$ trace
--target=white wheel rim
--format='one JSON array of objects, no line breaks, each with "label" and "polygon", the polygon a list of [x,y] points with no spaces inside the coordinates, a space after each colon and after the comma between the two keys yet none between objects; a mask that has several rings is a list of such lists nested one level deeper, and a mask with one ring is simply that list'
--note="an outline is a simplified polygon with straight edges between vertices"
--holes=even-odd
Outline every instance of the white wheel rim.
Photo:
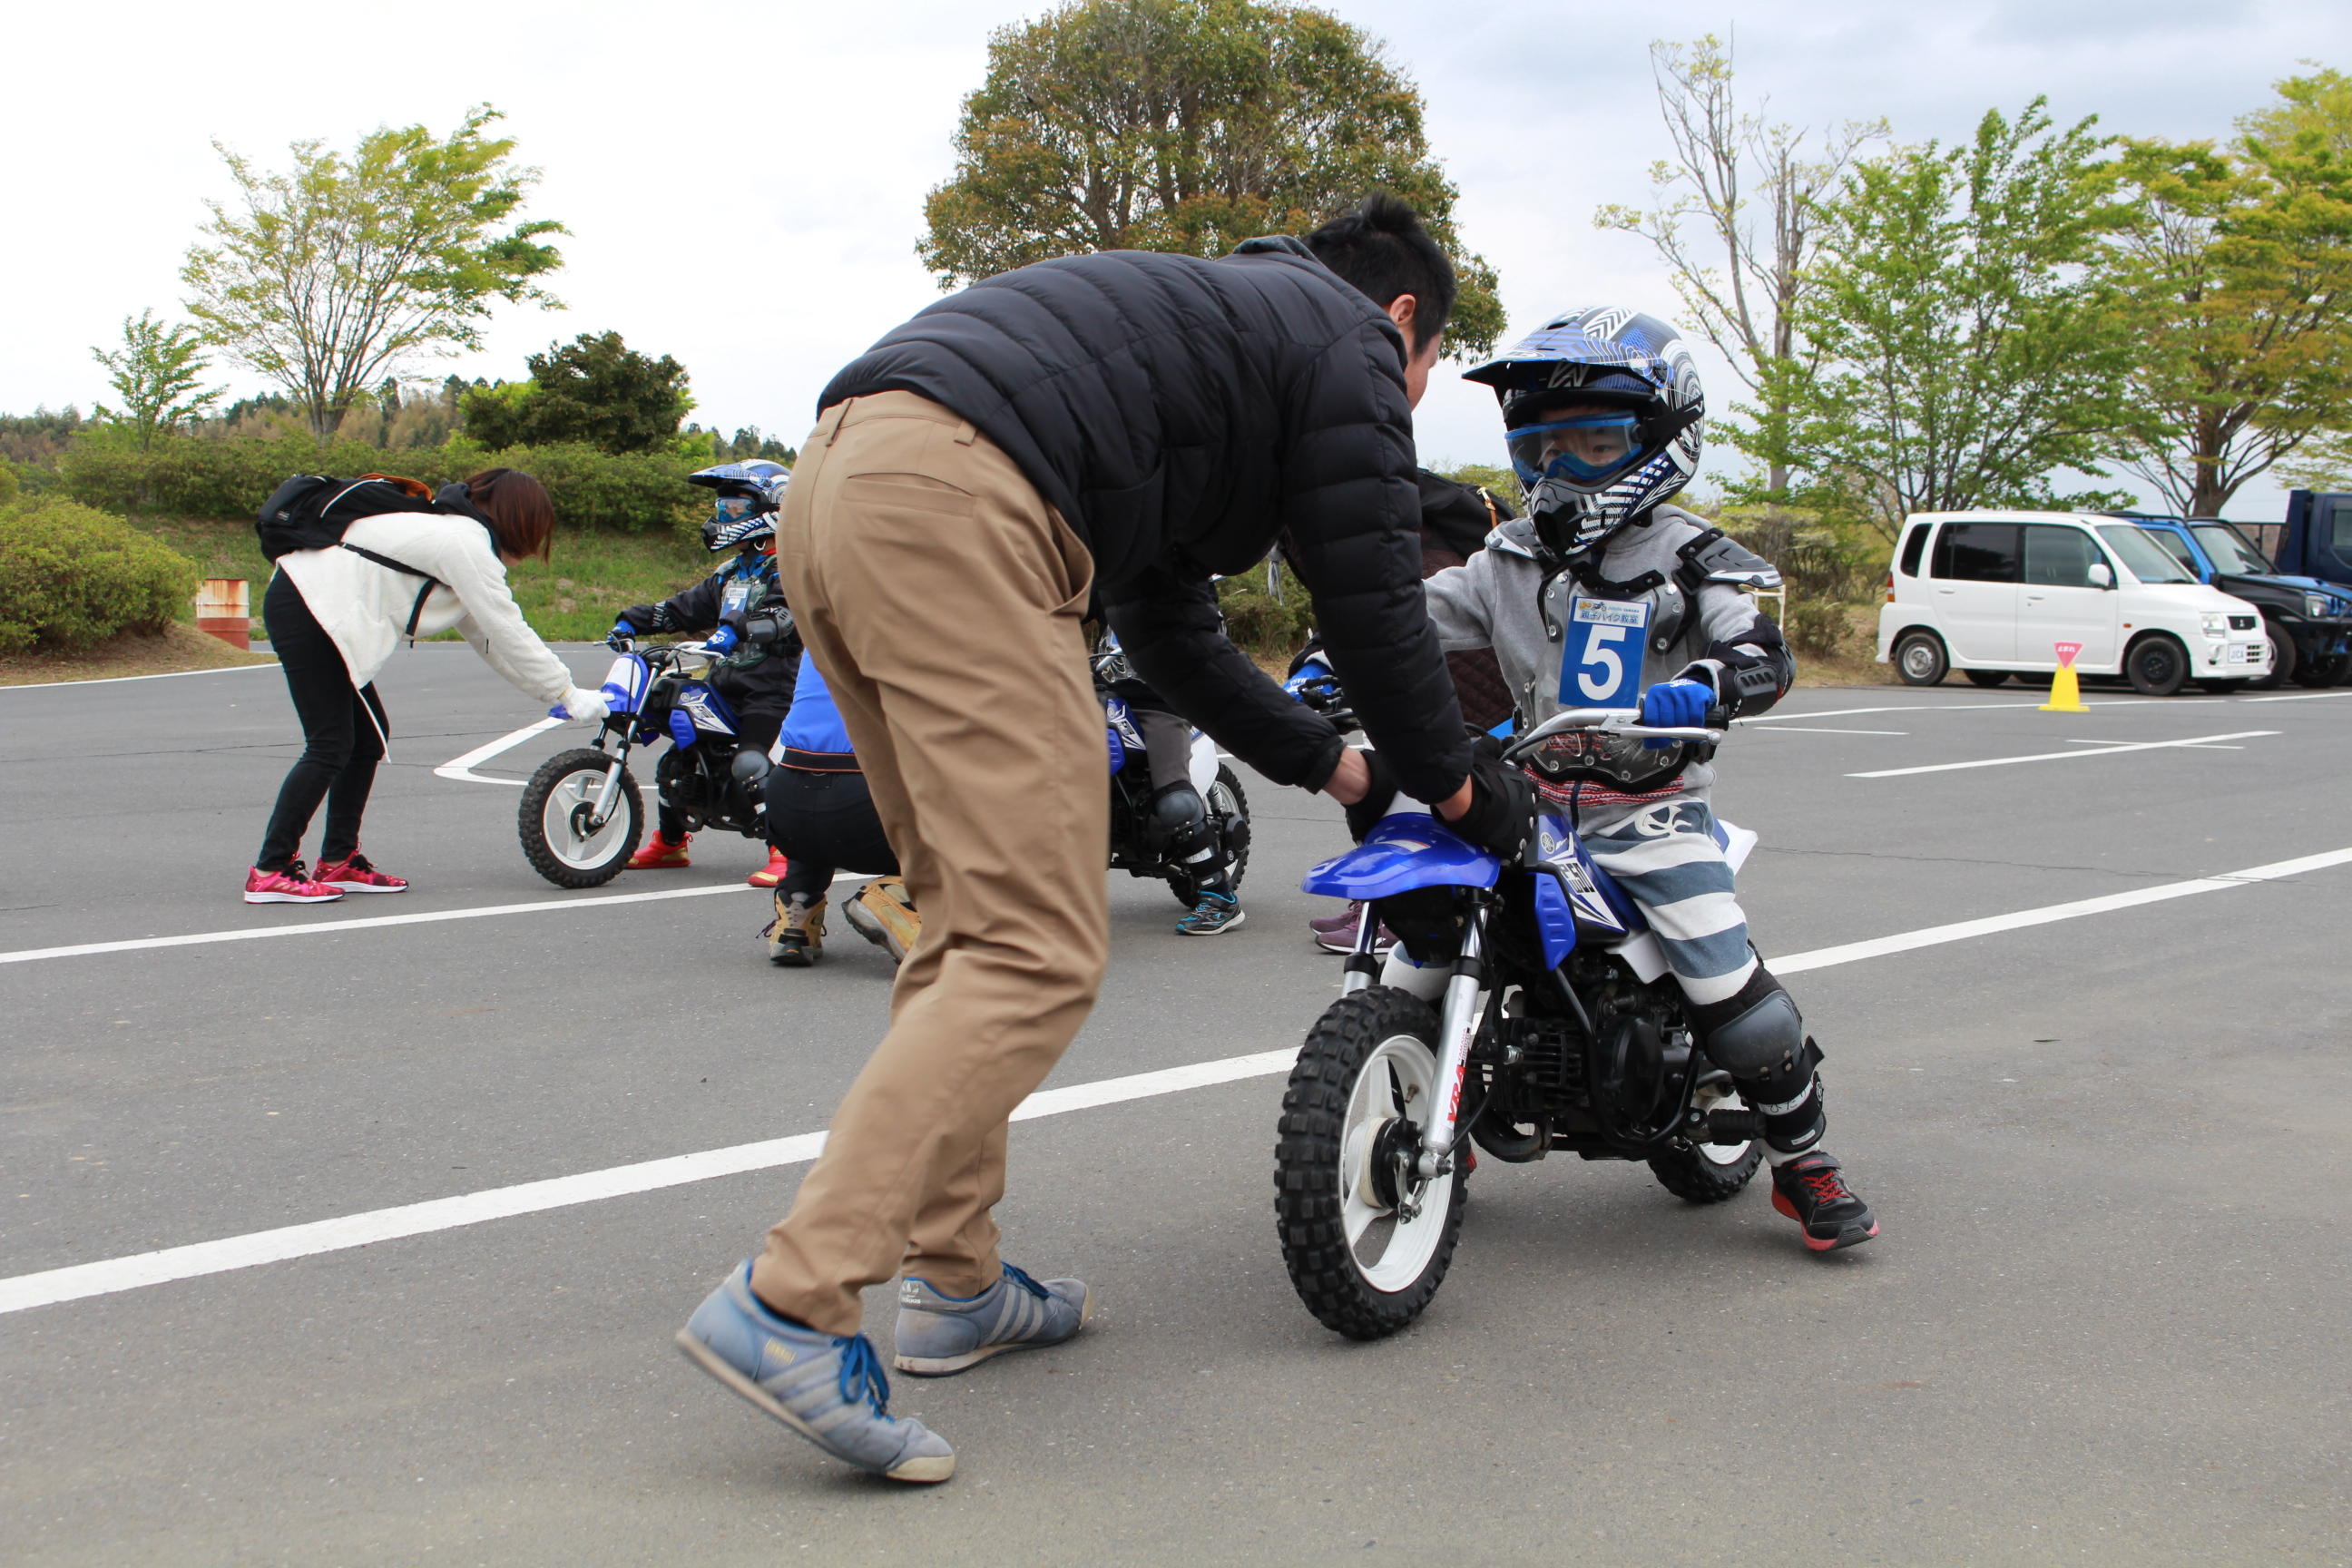
[{"label": "white wheel rim", "polygon": [[[1696,1141],[1693,1146],[1700,1159],[1709,1164],[1724,1168],[1734,1167],[1745,1160],[1753,1145],[1753,1141],[1744,1141],[1736,1144],[1721,1144]],[[1703,1116],[1715,1110],[1746,1110],[1745,1101],[1735,1089],[1702,1084],[1693,1095],[1693,1107]]]},{"label": "white wheel rim", "polygon": [[592,808],[604,784],[604,772],[582,769],[562,775],[549,793],[542,813],[542,837],[551,854],[565,866],[583,871],[598,869],[610,858],[616,844],[624,839],[630,805],[625,795],[614,802],[614,811],[600,830],[583,837],[573,827],[574,809],[584,805]]},{"label": "white wheel rim", "polygon": [[1425,1270],[1444,1235],[1454,1177],[1451,1172],[1421,1186],[1415,1217],[1403,1219],[1375,1194],[1372,1153],[1383,1128],[1402,1114],[1419,1122],[1434,1102],[1435,1061],[1426,1045],[1412,1035],[1396,1035],[1381,1041],[1366,1058],[1352,1087],[1342,1129],[1339,1181],[1343,1230],[1358,1273],[1375,1289],[1392,1294],[1408,1289]]}]

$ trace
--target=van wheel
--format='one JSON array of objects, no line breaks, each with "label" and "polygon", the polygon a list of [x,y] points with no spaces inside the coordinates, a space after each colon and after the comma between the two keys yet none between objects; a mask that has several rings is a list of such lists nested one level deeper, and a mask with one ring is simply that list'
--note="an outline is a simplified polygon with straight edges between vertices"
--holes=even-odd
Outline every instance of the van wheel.
[{"label": "van wheel", "polygon": [[2005,671],[1970,669],[1963,672],[1969,684],[1984,689],[1990,689],[2001,686],[2009,679],[2009,674]]},{"label": "van wheel", "polygon": [[2149,635],[2133,645],[2126,658],[2126,674],[2132,687],[2144,696],[2167,697],[2178,693],[2189,679],[2189,661],[2185,648],[2169,636]]},{"label": "van wheel", "polygon": [[1938,685],[1950,668],[1948,657],[1940,637],[1929,631],[1916,630],[1906,633],[1896,641],[1891,657],[1899,679],[1905,684],[1923,687]]},{"label": "van wheel", "polygon": [[2270,672],[2250,683],[2257,689],[2271,689],[2284,687],[2294,679],[2298,662],[2297,649],[2292,637],[2286,635],[2278,625],[2266,619],[2265,627],[2271,651]]}]

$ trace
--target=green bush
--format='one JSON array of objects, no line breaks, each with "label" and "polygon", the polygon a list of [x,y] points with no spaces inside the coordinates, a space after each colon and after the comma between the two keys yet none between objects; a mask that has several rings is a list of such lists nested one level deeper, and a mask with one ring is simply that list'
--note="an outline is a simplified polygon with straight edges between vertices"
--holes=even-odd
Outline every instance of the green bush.
[{"label": "green bush", "polygon": [[1305,644],[1312,620],[1312,606],[1307,591],[1286,572],[1278,598],[1269,591],[1267,563],[1262,561],[1246,574],[1223,578],[1218,584],[1221,604],[1232,642],[1256,657],[1286,660]]},{"label": "green bush", "polygon": [[64,489],[76,500],[109,510],[224,520],[249,520],[278,484],[293,473],[310,472],[352,477],[369,472],[395,473],[439,485],[489,467],[509,467],[531,473],[548,487],[561,526],[627,531],[690,527],[709,504],[704,493],[685,483],[683,462],[669,457],[606,455],[588,446],[571,444],[488,451],[460,437],[442,447],[386,450],[354,442],[318,443],[305,437],[210,438],[162,435],[145,450],[109,430],[81,434],[59,460]]},{"label": "green bush", "polygon": [[37,497],[0,507],[0,652],[83,649],[125,630],[157,632],[168,626],[199,584],[196,564],[114,517],[67,500]]},{"label": "green bush", "polygon": [[1768,505],[1725,507],[1715,519],[1720,528],[1780,568],[1787,592],[1782,630],[1790,644],[1801,653],[1826,657],[1854,651],[1859,642],[1851,610],[1868,601],[1886,566],[1884,542],[1851,528],[1841,529],[1812,511]]}]

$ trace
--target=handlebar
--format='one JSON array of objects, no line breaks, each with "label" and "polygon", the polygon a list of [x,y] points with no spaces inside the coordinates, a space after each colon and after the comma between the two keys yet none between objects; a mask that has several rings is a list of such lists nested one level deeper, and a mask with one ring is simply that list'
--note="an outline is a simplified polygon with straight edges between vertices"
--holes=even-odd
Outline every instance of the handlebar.
[{"label": "handlebar", "polygon": [[1725,731],[1699,726],[1654,726],[1639,723],[1638,710],[1594,709],[1562,710],[1509,744],[1503,752],[1504,759],[1515,761],[1538,748],[1545,742],[1570,731],[1594,731],[1612,735],[1717,744],[1724,738]]}]

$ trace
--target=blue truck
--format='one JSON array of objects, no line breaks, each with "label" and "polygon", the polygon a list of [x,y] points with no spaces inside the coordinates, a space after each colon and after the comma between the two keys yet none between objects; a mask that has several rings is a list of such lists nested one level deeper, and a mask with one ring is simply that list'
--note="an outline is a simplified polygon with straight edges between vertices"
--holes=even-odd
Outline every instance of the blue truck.
[{"label": "blue truck", "polygon": [[2240,526],[2219,519],[2184,519],[2140,513],[2119,513],[2149,532],[2160,546],[2201,581],[2260,608],[2273,649],[2272,672],[2261,684],[2327,688],[2352,679],[2352,495],[2322,495],[2300,489],[2292,493],[2285,527],[2256,525],[2280,540],[2274,563]]}]

